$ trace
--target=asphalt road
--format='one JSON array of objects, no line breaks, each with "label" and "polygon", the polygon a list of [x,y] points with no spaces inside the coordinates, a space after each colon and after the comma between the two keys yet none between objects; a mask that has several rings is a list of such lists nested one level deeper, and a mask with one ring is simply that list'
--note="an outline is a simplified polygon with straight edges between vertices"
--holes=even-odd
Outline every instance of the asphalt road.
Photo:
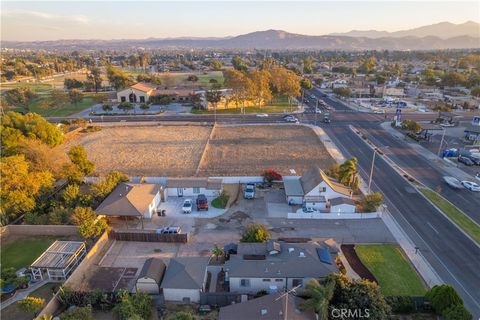
[{"label": "asphalt road", "polygon": [[[479,272],[480,262],[480,248],[439,212],[427,201],[401,176],[380,157],[375,161],[372,190],[382,192],[389,210],[395,218],[439,275],[443,281],[454,286],[462,297],[468,309],[474,314],[476,318],[480,317],[480,276]],[[372,140],[399,151],[399,160],[401,166],[405,165],[412,170],[413,176],[420,175],[422,180],[430,180],[436,183],[437,179],[441,176],[436,168],[419,155],[412,154],[409,147],[391,136],[379,127],[380,121],[366,124],[362,121],[351,120],[351,124],[364,128],[370,133]],[[327,125],[322,126],[347,158],[355,156],[358,160],[361,176],[368,180],[373,152],[362,140],[346,126],[339,125],[331,126]],[[460,201],[460,206],[473,216],[479,215],[476,195],[471,194],[472,198],[468,200]],[[322,98],[330,105],[339,110],[349,108],[328,98]],[[450,190],[446,190],[448,198],[454,203],[460,200],[454,198],[457,194],[449,195]]]}]

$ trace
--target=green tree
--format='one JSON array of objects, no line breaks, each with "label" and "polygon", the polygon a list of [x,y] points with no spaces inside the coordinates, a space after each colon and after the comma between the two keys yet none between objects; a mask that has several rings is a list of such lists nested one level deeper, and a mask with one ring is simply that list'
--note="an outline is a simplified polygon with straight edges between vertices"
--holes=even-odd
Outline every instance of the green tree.
[{"label": "green tree", "polygon": [[462,300],[456,291],[452,286],[445,284],[442,285],[436,285],[427,292],[426,296],[431,302],[432,307],[437,314],[442,315],[444,311],[452,307],[459,305],[464,305]]},{"label": "green tree", "polygon": [[383,204],[383,197],[381,193],[379,192],[374,192],[365,196],[363,203],[363,210],[366,212],[375,212],[378,208],[379,206]]},{"label": "green tree", "polygon": [[308,74],[314,73],[313,72],[313,58],[309,56],[303,60],[303,73]]},{"label": "green tree", "polygon": [[85,221],[89,220],[93,221],[97,219],[97,215],[96,214],[91,207],[75,207],[72,213],[70,218],[71,222],[78,226],[82,224]]},{"label": "green tree", "polygon": [[117,91],[121,89],[125,88],[133,84],[133,82],[130,78],[124,71],[117,68],[113,66],[109,66],[106,68],[107,72],[107,77],[110,83]]},{"label": "green tree", "polygon": [[221,101],[222,96],[222,92],[218,90],[213,89],[206,91],[206,100],[213,105],[213,106],[216,111],[218,103]]},{"label": "green tree", "polygon": [[140,106],[140,110],[141,108],[144,112],[145,114],[146,110],[148,110],[150,107],[150,105],[146,103],[141,103]]},{"label": "green tree", "polygon": [[79,89],[84,87],[84,83],[83,82],[76,79],[66,78],[64,80],[64,84],[65,88],[69,90],[74,89]]},{"label": "green tree", "polygon": [[231,62],[235,70],[237,70],[243,72],[247,72],[248,70],[248,66],[246,62],[240,58],[241,57],[237,55],[233,57]]},{"label": "green tree", "polygon": [[313,85],[311,81],[307,78],[302,78],[300,82],[300,85],[303,90],[309,90],[313,88]]},{"label": "green tree", "polygon": [[212,70],[217,71],[221,70],[223,67],[223,65],[221,61],[217,59],[212,59],[209,63],[210,66]]},{"label": "green tree", "polygon": [[113,105],[112,107],[111,103],[104,103],[102,106],[102,110],[106,112],[110,112],[113,111]]},{"label": "green tree", "polygon": [[302,304],[302,308],[315,311],[318,315],[320,320],[328,320],[328,309],[330,301],[333,297],[335,286],[335,281],[331,278],[327,278],[322,285],[315,279],[309,279],[306,285],[305,290],[305,295],[309,298]]},{"label": "green tree", "polygon": [[70,89],[68,93],[69,99],[72,104],[76,105],[83,100],[83,94],[80,90],[76,89]]},{"label": "green tree", "polygon": [[141,52],[139,56],[139,63],[142,67],[144,71],[145,72],[148,65],[149,65],[151,58],[150,59],[150,54],[147,52]]},{"label": "green tree", "polygon": [[122,290],[117,293],[118,304],[113,309],[115,313],[119,316],[120,320],[143,319],[149,319],[151,315],[151,310],[152,302],[150,297],[147,293],[140,292],[130,295],[127,291]]},{"label": "green tree", "polygon": [[53,90],[49,95],[47,98],[41,100],[40,107],[43,109],[59,109],[65,106],[69,101],[69,97],[67,93],[61,90]]},{"label": "green tree", "polygon": [[102,200],[109,194],[110,194],[119,183],[128,181],[129,177],[123,173],[118,171],[114,170],[108,173],[107,176],[103,177],[98,181],[91,186],[91,190],[94,197],[98,200]]},{"label": "green tree", "polygon": [[469,311],[462,305],[455,305],[455,306],[448,307],[450,308],[444,310],[443,315],[443,319],[446,320],[471,320],[474,318],[473,317]]},{"label": "green tree", "polygon": [[223,71],[223,74],[225,87],[232,89],[232,94],[231,98],[235,103],[237,107],[243,104],[247,98],[247,87],[249,86],[248,82],[251,81],[243,72],[233,69],[227,69]]},{"label": "green tree", "polygon": [[476,97],[480,97],[480,87],[474,87],[476,88],[472,88],[471,91],[471,95]]},{"label": "green tree", "polygon": [[88,158],[86,151],[83,146],[79,145],[75,145],[77,146],[73,146],[68,152],[68,155],[72,163],[86,176],[87,176],[93,173],[95,167],[93,163]]},{"label": "green tree", "polygon": [[358,69],[358,72],[362,73],[367,74],[373,73],[375,70],[377,65],[377,61],[375,57],[372,56],[365,59],[364,59],[362,63]]},{"label": "green tree", "polygon": [[70,214],[70,210],[65,208],[62,206],[59,206],[52,208],[50,212],[48,212],[48,224],[55,225],[65,225],[69,223],[70,217],[69,219]]},{"label": "green tree", "polygon": [[336,88],[332,90],[333,93],[339,96],[344,97],[350,97],[352,96],[352,92],[351,92],[350,88]]},{"label": "green tree", "polygon": [[218,262],[218,258],[223,256],[224,254],[223,248],[222,250],[217,244],[215,244],[212,250],[212,254]]},{"label": "green tree", "polygon": [[15,107],[22,107],[24,110],[29,111],[29,105],[32,100],[36,97],[36,95],[31,88],[27,87],[19,87],[14,89],[6,91],[4,94],[5,100],[8,105]]},{"label": "green tree", "polygon": [[89,81],[97,94],[100,88],[101,90],[102,82],[101,72],[100,69],[98,67],[94,67],[89,70],[89,74],[87,76],[87,81],[88,83]]},{"label": "green tree", "polygon": [[451,87],[458,86],[465,86],[468,80],[466,76],[460,73],[456,72],[448,72],[443,76],[442,80],[442,84],[445,86],[453,86]]},{"label": "green tree", "polygon": [[176,312],[175,315],[171,316],[168,320],[195,320],[196,318],[191,313],[183,311],[178,311],[180,312]]},{"label": "green tree", "polygon": [[78,226],[80,235],[85,239],[90,239],[99,236],[104,230],[108,230],[109,228],[107,221],[103,218],[98,218],[95,212],[89,207],[76,207],[73,211],[70,218],[73,223]]},{"label": "green tree", "polygon": [[45,299],[37,297],[33,297],[27,296],[27,297],[21,300],[17,301],[18,306],[25,312],[30,313],[34,313],[35,315],[44,307],[45,303]]},{"label": "green tree", "polygon": [[247,227],[245,231],[244,231],[240,240],[240,242],[252,243],[253,242],[266,242],[270,237],[270,233],[266,228],[264,225],[258,224],[252,224],[248,226]]},{"label": "green tree", "polygon": [[264,105],[269,102],[272,98],[272,93],[270,87],[270,73],[265,70],[260,70],[256,69],[249,73],[249,77],[250,81],[248,82],[249,86],[248,88],[249,90],[248,96],[253,98],[254,102],[256,106],[260,106]]},{"label": "green tree", "polygon": [[119,109],[124,111],[125,113],[134,108],[133,104],[127,101],[123,101],[125,102],[121,102],[117,107]]},{"label": "green tree", "polygon": [[193,82],[197,82],[199,80],[198,76],[194,75],[190,75],[187,77],[187,81]]},{"label": "green tree", "polygon": [[67,185],[62,194],[62,198],[66,206],[70,207],[74,207],[78,204],[79,200],[80,192],[79,187],[77,184],[73,183],[68,185]]},{"label": "green tree", "polygon": [[25,159],[24,155],[13,155],[15,156],[4,157],[0,163],[0,175],[2,178],[2,184],[0,190],[0,205],[2,217],[2,223],[7,222],[19,215],[30,211],[35,208],[37,199],[40,195],[52,189],[54,180],[52,174],[47,171],[31,171],[29,163]]}]

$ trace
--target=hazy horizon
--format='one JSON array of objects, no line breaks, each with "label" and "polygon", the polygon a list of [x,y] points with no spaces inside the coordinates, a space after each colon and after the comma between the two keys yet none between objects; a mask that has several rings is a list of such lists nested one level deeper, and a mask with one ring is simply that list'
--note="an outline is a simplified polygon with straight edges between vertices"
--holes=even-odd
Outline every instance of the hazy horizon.
[{"label": "hazy horizon", "polygon": [[353,30],[372,30],[394,32],[444,22],[459,24],[469,21],[479,22],[480,3],[476,2],[398,1],[371,2],[347,1],[333,2],[329,1],[307,2],[272,1],[264,2],[245,1],[241,2],[188,2],[184,1],[172,2],[106,2],[88,1],[84,2],[66,1],[43,2],[39,1],[1,1],[1,41],[39,41],[75,39],[79,40],[90,39],[108,40],[117,39],[171,38],[188,37],[225,37],[272,29],[307,35],[322,35],[347,32]]}]

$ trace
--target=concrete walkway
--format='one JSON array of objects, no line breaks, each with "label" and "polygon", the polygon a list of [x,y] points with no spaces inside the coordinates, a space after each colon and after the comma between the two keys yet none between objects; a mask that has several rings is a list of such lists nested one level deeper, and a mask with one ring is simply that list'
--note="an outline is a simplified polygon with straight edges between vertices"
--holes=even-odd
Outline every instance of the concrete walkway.
[{"label": "concrete walkway", "polygon": [[50,281],[47,280],[43,280],[41,281],[36,283],[30,286],[26,289],[21,290],[17,290],[15,294],[10,298],[5,301],[2,301],[1,306],[0,304],[0,309],[3,309],[12,304],[29,296],[31,293],[44,285]]}]

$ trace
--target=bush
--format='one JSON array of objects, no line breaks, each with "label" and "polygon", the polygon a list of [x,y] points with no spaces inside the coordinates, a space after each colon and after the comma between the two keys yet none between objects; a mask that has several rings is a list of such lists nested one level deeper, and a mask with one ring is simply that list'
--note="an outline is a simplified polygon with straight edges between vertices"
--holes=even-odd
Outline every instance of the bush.
[{"label": "bush", "polygon": [[259,243],[266,242],[270,237],[270,233],[266,228],[266,227],[260,224],[250,224],[246,229],[242,235],[240,242],[253,243]]},{"label": "bush", "polygon": [[426,297],[431,301],[432,307],[437,314],[441,316],[445,310],[458,305],[463,305],[463,301],[453,287],[449,285],[444,284],[442,285],[437,285],[432,288],[427,292]]},{"label": "bush", "polygon": [[93,320],[94,318],[93,319],[92,307],[88,306],[86,307],[73,307],[69,309],[65,312],[60,315],[60,319],[63,320],[76,320],[80,319],[85,320]]},{"label": "bush", "polygon": [[223,209],[226,207],[229,199],[229,195],[224,191],[222,191],[220,195],[211,202],[212,206],[216,208]]},{"label": "bush", "polygon": [[196,319],[191,313],[182,311],[178,311],[180,312],[176,312],[175,315],[172,316],[167,319],[169,320],[194,320]]},{"label": "bush", "polygon": [[410,313],[415,312],[415,304],[411,296],[389,296],[384,298],[388,304],[391,308],[393,313],[405,314],[409,314]]},{"label": "bush", "polygon": [[36,313],[42,309],[45,304],[45,299],[37,297],[33,297],[27,296],[27,297],[21,300],[17,301],[18,306],[24,311],[28,313]]},{"label": "bush", "polygon": [[402,129],[411,131],[411,132],[415,133],[420,131],[421,129],[421,125],[413,120],[407,119],[403,121],[402,120],[401,127]]},{"label": "bush", "polygon": [[256,298],[261,297],[269,294],[268,293],[266,290],[261,290],[257,292],[254,296]]},{"label": "bush", "polygon": [[271,183],[275,180],[282,180],[282,175],[277,172],[273,169],[268,169],[264,171],[262,175],[263,177],[264,182]]},{"label": "bush", "polygon": [[469,311],[465,309],[466,308],[462,305],[457,305],[446,309],[443,313],[443,319],[446,320],[472,320],[473,318]]},{"label": "bush", "polygon": [[149,319],[151,314],[151,310],[152,302],[150,297],[148,294],[141,292],[130,295],[127,291],[122,290],[118,292],[117,296],[119,300],[117,304],[114,308],[114,312],[118,315],[121,320],[144,319]]},{"label": "bush", "polygon": [[367,212],[375,212],[378,208],[379,206],[383,204],[383,197],[380,192],[375,192],[369,194],[364,198],[362,206],[366,213]]}]

